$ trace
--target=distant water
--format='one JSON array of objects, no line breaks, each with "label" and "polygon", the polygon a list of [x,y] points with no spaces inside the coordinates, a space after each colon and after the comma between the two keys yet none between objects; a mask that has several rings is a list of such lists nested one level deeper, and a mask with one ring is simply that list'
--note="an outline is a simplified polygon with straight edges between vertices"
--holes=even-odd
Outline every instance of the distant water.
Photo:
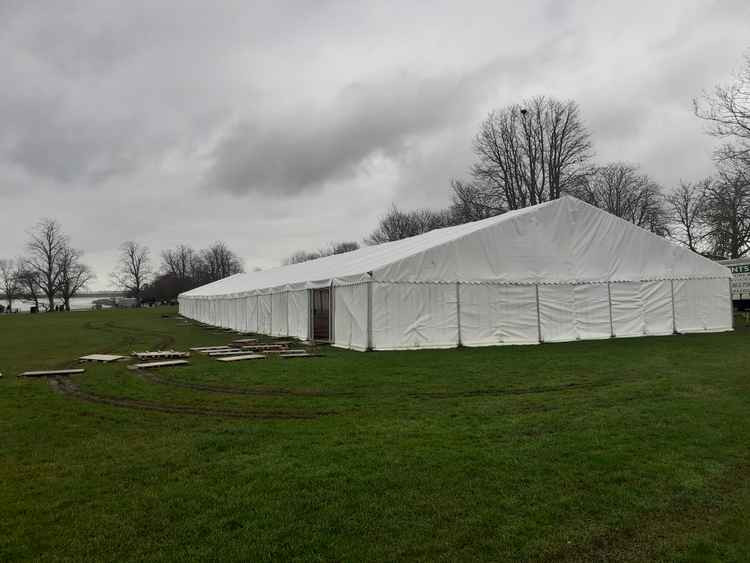
[{"label": "distant water", "polygon": [[[73,297],[70,301],[71,310],[88,310],[93,309],[93,302],[98,297]],[[13,304],[14,309],[18,308],[22,312],[28,313],[30,309],[33,305],[33,301],[19,300],[15,300]],[[40,309],[43,310],[42,303],[47,302],[40,298]],[[55,304],[62,304],[62,300],[57,300]]]}]

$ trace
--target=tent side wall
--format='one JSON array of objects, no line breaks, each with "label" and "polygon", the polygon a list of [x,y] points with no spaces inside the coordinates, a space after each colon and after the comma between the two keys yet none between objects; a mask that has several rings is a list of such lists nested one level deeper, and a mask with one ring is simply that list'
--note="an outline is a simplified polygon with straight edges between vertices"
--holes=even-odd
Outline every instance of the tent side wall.
[{"label": "tent side wall", "polygon": [[[518,344],[528,344],[695,332],[732,331],[732,315],[728,281],[723,278],[704,279],[575,284],[413,283],[390,283],[374,282],[335,287],[335,345],[341,348],[387,350]],[[369,305],[367,285],[371,285],[371,301]]]},{"label": "tent side wall", "polygon": [[[569,284],[434,283],[389,283],[373,281],[334,287],[332,337],[334,346],[362,351],[367,349],[386,350],[539,343],[698,332],[732,331],[732,313],[728,280],[724,278]],[[180,314],[198,321],[235,330],[309,339],[309,290],[294,290],[237,298],[179,298]]]}]

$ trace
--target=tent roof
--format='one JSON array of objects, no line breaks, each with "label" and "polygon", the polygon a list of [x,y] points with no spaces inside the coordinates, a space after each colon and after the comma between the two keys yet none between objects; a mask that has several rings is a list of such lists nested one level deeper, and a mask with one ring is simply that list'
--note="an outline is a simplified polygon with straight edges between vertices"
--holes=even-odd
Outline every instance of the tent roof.
[{"label": "tent roof", "polygon": [[[431,231],[421,235],[304,262],[261,271],[238,274],[185,292],[180,297],[242,296],[277,288],[295,289],[326,286],[332,283],[349,283],[371,279],[394,281],[494,281],[512,283],[557,283],[581,281],[606,281],[648,279],[671,277],[731,277],[728,269],[614,216],[569,196],[478,221]],[[666,267],[660,268],[637,254],[653,255],[657,262],[664,261]],[[581,264],[599,262],[596,268],[582,268]],[[606,248],[603,238],[617,243]],[[598,242],[604,250],[594,252]],[[565,239],[575,239],[577,244],[571,244]],[[589,241],[582,246],[581,239]]]}]

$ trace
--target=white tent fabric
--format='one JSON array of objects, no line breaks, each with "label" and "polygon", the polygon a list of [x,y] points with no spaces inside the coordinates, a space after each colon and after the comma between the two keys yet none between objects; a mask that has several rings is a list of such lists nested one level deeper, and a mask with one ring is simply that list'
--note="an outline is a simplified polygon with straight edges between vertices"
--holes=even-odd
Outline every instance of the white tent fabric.
[{"label": "white tent fabric", "polygon": [[330,329],[334,345],[355,349],[400,349],[533,343],[681,332],[732,330],[729,296],[729,269],[574,198],[564,198],[472,223],[433,231],[415,237],[270,270],[236,275],[180,294],[180,313],[210,324],[274,335],[310,338],[310,289],[331,287],[333,318]]}]

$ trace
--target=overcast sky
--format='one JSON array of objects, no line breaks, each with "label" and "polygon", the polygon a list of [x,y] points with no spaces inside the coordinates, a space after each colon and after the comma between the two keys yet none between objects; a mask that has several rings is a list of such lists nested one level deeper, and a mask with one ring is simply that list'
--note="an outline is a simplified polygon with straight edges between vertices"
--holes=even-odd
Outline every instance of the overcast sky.
[{"label": "overcast sky", "polygon": [[750,1],[489,2],[225,1],[68,1],[0,0],[0,258],[21,254],[27,230],[41,216],[57,217],[98,275],[94,288],[108,287],[118,244],[131,238],[149,246],[156,259],[162,249],[184,242],[199,248],[221,238],[241,256],[247,269],[272,267],[297,249],[313,249],[334,240],[362,240],[389,205],[442,207],[450,200],[450,177],[464,177],[472,159],[471,140],[487,111],[538,94],[577,100],[592,135],[597,161],[632,161],[665,186],[710,175],[712,143],[692,113],[691,98],[730,78],[750,44]]}]

